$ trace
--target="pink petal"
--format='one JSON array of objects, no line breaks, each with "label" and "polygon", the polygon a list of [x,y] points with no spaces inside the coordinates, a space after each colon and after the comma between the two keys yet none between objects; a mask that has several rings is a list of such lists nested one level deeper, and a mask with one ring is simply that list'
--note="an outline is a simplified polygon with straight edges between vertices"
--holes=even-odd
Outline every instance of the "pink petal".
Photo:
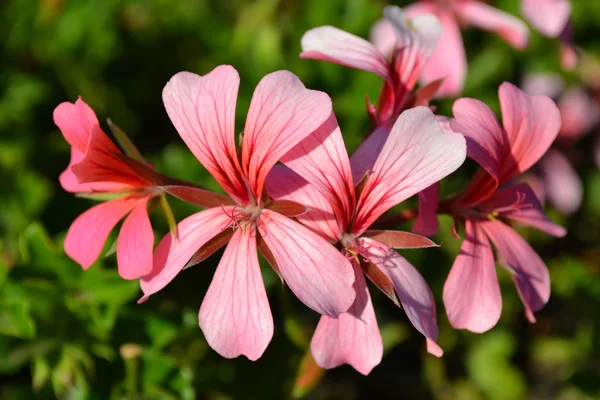
[{"label": "pink petal", "polygon": [[396,34],[391,24],[387,19],[384,18],[379,20],[370,28],[369,39],[379,54],[381,54],[386,60],[390,60],[396,48]]},{"label": "pink petal", "polygon": [[439,224],[437,214],[439,199],[440,187],[439,183],[434,183],[434,184],[425,189],[418,194],[419,203],[418,204],[418,214],[412,229],[412,231],[424,236],[432,236],[436,234],[439,229]]},{"label": "pink petal", "polygon": [[125,220],[122,226],[118,237],[117,250],[117,256],[119,275],[124,279],[137,279],[151,272],[153,264],[152,261],[152,254],[154,243],[154,236],[147,209],[147,199],[137,205]]},{"label": "pink petal", "polygon": [[577,173],[566,157],[558,150],[550,149],[538,164],[543,178],[545,193],[549,201],[560,211],[567,214],[571,214],[575,212],[580,208],[583,198],[583,185]]},{"label": "pink petal", "polygon": [[437,93],[437,97],[454,97],[460,95],[463,89],[467,68],[467,63],[464,46],[459,28],[454,16],[451,12],[441,11],[436,13],[443,26],[442,34],[437,47],[429,61],[426,65],[422,75],[422,81],[426,84],[437,80],[441,78],[445,78],[444,82]]},{"label": "pink petal", "polygon": [[488,240],[484,232],[477,222],[467,220],[465,226],[465,239],[445,283],[443,291],[443,299],[450,324],[457,329],[467,329],[473,332],[480,333],[484,332],[494,327],[500,318],[502,307],[502,300],[492,250]]},{"label": "pink petal", "polygon": [[454,4],[453,8],[458,15],[472,25],[485,30],[493,32],[499,36],[516,49],[522,49],[526,48],[528,44],[529,30],[524,22],[517,18],[509,14],[484,3],[476,1],[462,1]]},{"label": "pink petal", "polygon": [[383,55],[370,43],[363,39],[334,27],[330,26],[323,26],[306,31],[301,40],[302,52],[299,57],[303,58],[327,61],[349,67],[367,71],[377,74],[387,80],[389,77],[388,65]]},{"label": "pink petal", "polygon": [[110,233],[117,223],[130,211],[140,203],[140,198],[127,197],[106,202],[94,206],[77,217],[70,227],[64,242],[64,248],[67,255],[82,266],[85,269],[89,268],[98,258]]},{"label": "pink petal", "polygon": [[547,37],[556,37],[561,34],[569,19],[571,11],[571,5],[569,0],[521,0],[521,10],[524,15],[534,27],[534,28]]},{"label": "pink petal", "polygon": [[222,356],[228,358],[234,358],[244,354],[251,361],[257,360],[265,351],[273,335],[273,321],[258,261],[256,246],[256,232],[252,229],[245,233],[241,229],[236,231],[226,249],[214,275],[211,283],[202,303],[199,313],[199,324],[209,345]]},{"label": "pink petal", "polygon": [[174,239],[171,233],[165,235],[155,249],[153,259],[153,267],[151,273],[141,278],[140,283],[144,296],[139,302],[145,301],[148,297],[164,288],[182,270],[199,248],[225,229],[232,220],[227,214],[231,215],[233,207],[227,206],[213,208],[194,214],[180,222],[177,226],[178,239]]},{"label": "pink petal", "polygon": [[322,314],[334,318],[349,308],[355,299],[355,292],[353,288],[354,276],[350,263],[339,251],[324,239],[298,223],[267,209],[262,211],[258,225],[261,235],[272,253],[287,284],[297,297],[310,308]]},{"label": "pink petal", "polygon": [[562,124],[559,134],[559,138],[563,139],[576,140],[580,138],[591,130],[600,118],[600,109],[594,99],[583,88],[576,86],[572,86],[566,90],[559,100],[558,105],[561,115]]},{"label": "pink petal", "polygon": [[349,159],[337,120],[332,112],[329,118],[313,133],[289,151],[280,161],[313,185],[326,199],[330,203],[342,226],[342,231],[346,230],[350,223],[354,212],[355,193]]},{"label": "pink petal", "polygon": [[99,125],[98,120],[93,110],[79,97],[75,103],[63,102],[56,107],[53,113],[54,121],[61,131],[67,142],[81,153],[85,153],[93,125]]},{"label": "pink petal", "polygon": [[322,315],[311,341],[311,352],[316,362],[320,367],[328,369],[334,368],[347,363],[363,375],[368,375],[372,369],[380,363],[383,355],[383,344],[369,292],[360,266],[353,262],[355,277],[354,287],[356,291],[356,299],[348,311],[340,314],[337,319]]},{"label": "pink petal", "polygon": [[255,195],[259,199],[267,175],[276,162],[296,145],[322,125],[332,113],[331,100],[328,95],[322,92],[307,89],[295,75],[288,71],[278,71],[267,75],[260,81],[255,90],[251,102],[244,131],[242,155],[242,164]]},{"label": "pink petal", "polygon": [[506,263],[506,267],[511,271],[520,296],[526,309],[526,315],[533,317],[532,312],[540,310],[548,301],[550,294],[550,280],[549,273],[544,263],[540,258],[521,236],[516,233],[513,229],[499,221],[496,220],[492,221],[484,221],[481,225],[488,236],[497,248]]},{"label": "pink petal", "polygon": [[504,82],[499,89],[499,94],[504,126],[510,145],[510,155],[503,164],[503,171],[500,181],[504,182],[516,175],[525,171],[538,161],[547,150],[555,139],[561,126],[560,112],[555,104],[550,98],[543,96],[530,96],[508,82]]},{"label": "pink petal", "polygon": [[187,72],[181,72],[173,76],[163,90],[163,101],[170,119],[184,141],[199,161],[215,178],[224,190],[239,202],[246,204],[249,200],[249,196],[236,153],[234,132],[236,99],[239,86],[239,75],[233,67],[225,65],[220,65],[208,74],[202,76]]},{"label": "pink petal", "polygon": [[525,183],[513,185],[499,190],[483,204],[480,206],[482,210],[496,211],[499,215],[521,223],[527,225],[534,227],[553,236],[562,237],[566,235],[566,230],[562,227],[555,224],[546,217],[542,206],[532,189]]},{"label": "pink petal", "polygon": [[276,165],[269,174],[266,181],[266,185],[269,196],[275,200],[291,200],[299,203],[309,208],[309,211],[296,217],[297,220],[312,231],[332,243],[337,243],[340,239],[343,232],[330,204],[327,200],[314,186],[310,184],[303,178],[288,168],[282,165]]},{"label": "pink petal", "polygon": [[384,212],[453,172],[463,163],[466,156],[465,138],[459,134],[443,132],[430,109],[422,106],[403,111],[395,124],[367,180],[358,202],[356,219],[351,231],[358,235],[368,228]]},{"label": "pink petal", "polygon": [[396,38],[398,53],[394,65],[395,72],[403,86],[407,91],[411,91],[414,87],[423,70],[429,59],[437,47],[442,33],[443,27],[437,17],[431,14],[426,14],[409,18],[407,14],[400,8],[396,6],[387,6],[384,10],[385,18],[392,26],[394,30]]},{"label": "pink petal", "polygon": [[506,154],[510,151],[508,141],[493,111],[485,104],[479,100],[468,98],[462,98],[455,101],[453,108],[454,119],[450,121],[450,126],[453,131],[462,133],[466,139],[468,156],[473,159],[487,171],[491,175],[496,179],[499,179]]},{"label": "pink petal", "polygon": [[93,125],[86,152],[80,162],[72,166],[72,171],[75,175],[79,183],[113,182],[132,186],[145,187],[149,184],[141,178],[115,155],[122,153],[106,135],[98,125]]},{"label": "pink petal", "polygon": [[118,192],[131,186],[122,183],[106,182],[83,183],[79,183],[71,168],[82,160],[84,155],[73,146],[71,149],[71,160],[67,168],[63,171],[59,177],[59,181],[62,187],[65,191],[73,193],[94,192]]},{"label": "pink petal", "polygon": [[365,254],[372,263],[385,273],[392,281],[396,292],[404,310],[412,324],[418,331],[431,340],[436,341],[438,334],[438,329],[436,321],[436,309],[435,300],[426,282],[417,270],[404,258],[396,251],[372,239],[363,237],[359,239],[367,248]]},{"label": "pink petal", "polygon": [[381,125],[376,127],[360,145],[356,151],[355,151],[350,160],[353,177],[353,181],[357,183],[361,181],[367,172],[371,170],[390,134],[391,128],[385,125]]}]

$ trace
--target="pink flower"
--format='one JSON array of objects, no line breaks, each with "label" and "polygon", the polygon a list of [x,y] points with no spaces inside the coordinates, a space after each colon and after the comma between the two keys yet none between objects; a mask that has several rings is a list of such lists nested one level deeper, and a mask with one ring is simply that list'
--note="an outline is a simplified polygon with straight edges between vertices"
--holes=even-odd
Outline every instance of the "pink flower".
[{"label": "pink flower", "polygon": [[368,230],[372,223],[386,211],[454,171],[462,164],[466,156],[465,140],[461,135],[443,132],[431,111],[424,106],[404,111],[397,120],[369,175],[355,187],[350,163],[337,122],[333,114],[323,126],[287,153],[281,160],[289,169],[283,167],[274,169],[266,182],[271,197],[299,202],[309,207],[310,211],[296,218],[308,228],[341,247],[341,252],[352,261],[355,277],[356,300],[347,312],[335,319],[326,315],[322,316],[311,342],[312,356],[321,367],[333,368],[347,362],[364,375],[381,362],[383,346],[363,272],[388,296],[397,304],[401,304],[411,322],[427,339],[428,350],[439,357],[443,352],[435,342],[438,334],[435,301],[427,284],[415,268],[392,248],[430,247],[434,244],[430,240],[414,234],[404,232]]},{"label": "pink flower", "polygon": [[525,184],[511,184],[510,180],[528,169],[542,157],[557,136],[561,123],[560,112],[552,100],[544,96],[530,96],[509,83],[503,83],[498,90],[503,118],[503,128],[498,122],[493,112],[483,103],[474,99],[464,98],[456,101],[453,108],[455,119],[451,123],[452,130],[465,134],[468,155],[481,165],[469,187],[452,202],[451,209],[456,219],[465,223],[465,239],[444,286],[443,298],[450,323],[456,328],[468,329],[474,332],[484,332],[496,325],[501,313],[502,303],[492,250],[488,239],[494,243],[500,256],[498,262],[511,272],[529,320],[535,322],[533,312],[541,309],[547,303],[550,293],[550,280],[547,268],[535,252],[505,221],[510,221],[531,226],[552,235],[560,237],[566,234],[565,229],[554,224],[545,217],[542,207],[530,187]]},{"label": "pink flower", "polygon": [[482,2],[475,0],[422,0],[405,8],[406,12],[411,16],[426,14],[436,14],[444,28],[437,49],[432,56],[423,73],[422,78],[424,82],[431,82],[445,77],[444,83],[437,94],[442,97],[449,96],[458,96],[462,91],[467,69],[467,62],[459,26],[459,22],[477,27],[495,33],[515,48],[523,49],[527,46],[529,33],[527,26],[519,19]]},{"label": "pink flower", "polygon": [[568,23],[571,12],[571,5],[570,0],[521,0],[521,9],[523,14],[529,21],[535,29],[545,36],[553,38],[559,36],[563,31]]},{"label": "pink flower", "polygon": [[263,191],[264,182],[270,170],[282,156],[321,125],[331,112],[331,99],[324,93],[306,89],[297,77],[288,71],[278,71],[264,77],[255,90],[248,113],[240,150],[236,151],[234,132],[235,108],[240,76],[232,66],[219,66],[203,77],[186,71],[176,74],[163,89],[163,100],[169,117],[182,138],[199,161],[213,176],[230,197],[225,196],[217,206],[190,216],[178,224],[178,239],[168,233],[156,247],[152,272],[140,280],[144,294],[143,301],[164,287],[184,268],[201,261],[229,241],[199,310],[199,324],[210,346],[224,357],[233,358],[243,354],[251,360],[259,359],[273,336],[273,321],[258,262],[257,247],[285,281],[298,298],[315,311],[333,318],[349,308],[355,298],[354,277],[350,263],[330,244],[312,231],[288,217],[302,214],[307,208],[296,203],[270,200]]},{"label": "pink flower", "polygon": [[79,99],[74,103],[61,103],[54,111],[54,121],[71,147],[71,161],[68,167],[60,176],[59,180],[63,188],[68,192],[114,197],[114,199],[93,207],[76,218],[69,229],[64,244],[65,252],[85,269],[89,268],[98,258],[110,233],[117,223],[127,215],[119,233],[117,247],[118,271],[123,279],[136,279],[150,272],[152,265],[152,252],[154,237],[147,210],[147,204],[149,200],[160,194],[159,190],[134,172],[115,155],[122,154],[101,129],[95,113],[83,100]]},{"label": "pink flower", "polygon": [[435,93],[439,85],[437,83],[431,86],[412,93],[419,77],[438,43],[442,28],[438,20],[432,15],[425,15],[410,19],[398,6],[387,6],[384,11],[385,18],[377,22],[371,30],[371,42],[330,26],[319,27],[307,31],[302,38],[302,58],[322,60],[375,73],[386,80],[376,108],[368,101],[368,111],[377,126],[391,127],[402,111],[417,105],[427,105],[429,100]]}]

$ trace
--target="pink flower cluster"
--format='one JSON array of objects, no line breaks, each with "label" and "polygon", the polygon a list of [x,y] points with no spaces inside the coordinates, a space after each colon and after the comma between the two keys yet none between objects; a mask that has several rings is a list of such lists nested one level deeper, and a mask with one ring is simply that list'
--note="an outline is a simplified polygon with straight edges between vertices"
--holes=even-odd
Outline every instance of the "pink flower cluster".
[{"label": "pink flower cluster", "polygon": [[[53,118],[72,148],[71,162],[59,180],[65,190],[105,201],[83,213],[72,223],[65,240],[65,252],[86,270],[98,259],[111,232],[123,217],[116,248],[119,273],[125,279],[139,279],[143,294],[140,303],[167,286],[179,273],[226,247],[199,310],[199,324],[210,346],[225,358],[243,355],[252,360],[260,358],[273,336],[274,324],[258,260],[259,251],[291,291],[307,306],[322,315],[311,342],[312,355],[319,366],[330,369],[346,363],[365,375],[382,360],[383,344],[365,277],[403,310],[414,327],[426,338],[427,351],[439,357],[444,352],[436,343],[438,335],[436,301],[424,278],[396,249],[436,247],[434,242],[423,236],[386,227],[384,213],[416,194],[420,198],[414,230],[432,236],[438,229],[437,213],[453,215],[457,237],[459,225],[465,227],[464,242],[444,286],[443,303],[452,326],[481,333],[493,327],[500,317],[502,302],[495,267],[496,261],[510,271],[530,322],[549,299],[551,282],[543,261],[509,224],[526,224],[558,237],[567,232],[547,219],[537,198],[527,185],[513,180],[543,157],[561,128],[561,113],[549,97],[529,95],[506,82],[499,89],[503,125],[486,105],[474,98],[455,101],[452,118],[436,116],[428,105],[431,97],[460,93],[467,66],[456,19],[496,32],[519,49],[527,43],[527,29],[522,22],[483,3],[469,0],[424,1],[404,11],[397,7],[386,7],[384,18],[373,27],[371,42],[329,26],[312,29],[303,36],[301,57],[324,60],[375,73],[385,79],[377,105],[366,102],[373,129],[355,153],[349,157],[328,94],[306,88],[292,72],[279,71],[266,75],[255,89],[238,147],[234,132],[239,76],[234,67],[223,65],[202,76],[189,72],[176,73],[166,85],[162,95],[166,112],[186,145],[227,194],[220,194],[157,172],[126,139],[117,137],[125,154],[107,137],[90,107],[80,99],[57,106]],[[168,194],[205,208],[181,221],[154,246],[154,234],[147,211],[158,204],[169,218]],[[468,156],[482,166],[464,191],[439,202],[439,181],[457,170]],[[429,83],[415,91],[419,79]],[[499,250],[495,261],[490,242]]]}]

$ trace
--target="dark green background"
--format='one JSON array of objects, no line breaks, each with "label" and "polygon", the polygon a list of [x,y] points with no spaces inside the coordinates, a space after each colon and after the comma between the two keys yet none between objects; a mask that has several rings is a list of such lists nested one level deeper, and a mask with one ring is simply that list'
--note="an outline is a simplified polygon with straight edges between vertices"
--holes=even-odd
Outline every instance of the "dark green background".
[{"label": "dark green background", "polygon": [[[4,0],[0,8],[0,399],[62,398],[73,399],[161,399],[170,398],[249,399],[285,398],[292,395],[297,369],[319,316],[299,303],[268,268],[263,269],[276,326],[273,341],[260,361],[225,360],[209,349],[197,324],[197,312],[221,254],[185,272],[166,289],[141,306],[134,303],[140,294],[137,283],[119,279],[114,256],[103,259],[84,273],[62,250],[62,239],[72,220],[93,203],[64,192],[56,180],[69,161],[69,148],[52,121],[52,109],[62,101],[75,101],[80,94],[103,122],[108,117],[123,128],[160,171],[219,190],[214,181],[189,152],[170,123],[161,101],[161,89],[171,76],[182,69],[204,74],[219,64],[233,64],[242,77],[236,129],[241,130],[254,86],[265,74],[281,68],[295,72],[307,86],[329,92],[349,149],[353,150],[370,127],[364,108],[366,92],[375,100],[382,82],[377,76],[325,63],[298,59],[301,35],[309,28],[329,24],[366,38],[370,25],[380,18],[385,2],[368,0],[292,0],[230,1]],[[405,315],[375,290],[371,290],[387,350],[381,365],[365,378],[347,366],[328,372],[309,397],[316,399],[399,398],[451,399],[596,398],[600,395],[600,360],[598,356],[600,312],[599,250],[600,234],[600,173],[590,157],[597,131],[577,143],[571,154],[586,187],[583,208],[571,218],[549,209],[550,216],[570,229],[568,237],[556,240],[528,229],[521,231],[546,260],[552,274],[552,298],[534,326],[528,323],[508,273],[499,269],[505,307],[499,325],[482,336],[451,329],[438,301],[439,342],[446,352],[441,360],[425,354],[423,337],[411,327]],[[470,29],[463,32],[470,66],[464,95],[481,99],[498,111],[497,88],[504,79],[519,84],[524,72],[559,71],[556,42],[532,33],[530,48],[519,53],[491,34]],[[404,253],[426,277],[439,301],[446,276],[461,243],[449,235],[450,218],[443,218],[438,249],[408,251]],[[600,2],[575,0],[573,16],[577,43],[591,58],[600,56]],[[462,188],[473,169],[471,162],[443,184],[444,193]],[[179,220],[197,210],[173,199],[172,204]],[[518,15],[517,0],[496,1],[498,7]],[[157,213],[153,218],[157,238],[169,229]],[[581,82],[581,72],[562,73],[569,83]],[[452,101],[438,103],[440,113],[450,113]]]}]

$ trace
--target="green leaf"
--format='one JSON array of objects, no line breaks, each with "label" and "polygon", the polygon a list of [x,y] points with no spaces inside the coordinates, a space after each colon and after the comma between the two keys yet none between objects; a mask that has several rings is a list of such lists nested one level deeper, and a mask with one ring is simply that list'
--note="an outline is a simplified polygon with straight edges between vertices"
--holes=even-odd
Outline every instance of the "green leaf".
[{"label": "green leaf", "polygon": [[25,339],[30,339],[34,338],[36,331],[36,326],[30,314],[30,308],[29,303],[23,302],[12,302],[2,301],[0,304],[0,334],[12,336]]},{"label": "green leaf", "polygon": [[112,133],[115,138],[121,147],[127,155],[141,162],[145,162],[144,158],[128,136],[122,129],[112,122],[111,118],[107,118],[107,122]]},{"label": "green leaf", "polygon": [[160,198],[160,207],[163,214],[168,224],[171,233],[173,237],[178,238],[177,227],[177,222],[168,201],[166,193],[162,192]]},{"label": "green leaf", "polygon": [[50,377],[51,373],[51,369],[46,358],[41,356],[39,357],[35,357],[32,366],[32,386],[34,391],[38,392],[46,383]]}]

